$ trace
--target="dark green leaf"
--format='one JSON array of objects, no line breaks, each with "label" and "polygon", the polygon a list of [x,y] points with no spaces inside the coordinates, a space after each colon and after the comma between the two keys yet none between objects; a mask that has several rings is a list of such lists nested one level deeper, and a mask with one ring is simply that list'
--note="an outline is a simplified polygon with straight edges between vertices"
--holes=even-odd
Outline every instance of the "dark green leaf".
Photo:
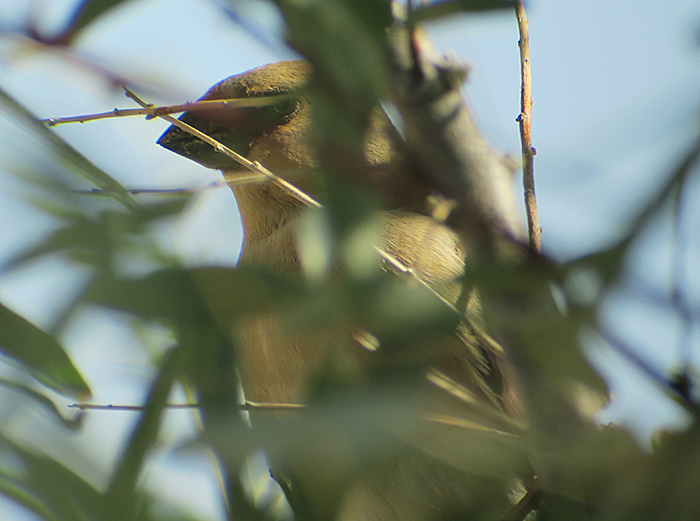
[{"label": "dark green leaf", "polygon": [[19,484],[15,483],[11,480],[7,479],[0,472],[0,493],[5,496],[15,501],[30,511],[36,514],[47,521],[60,521],[60,518],[55,515],[51,510],[41,499],[31,492],[27,490]]},{"label": "dark green leaf", "polygon": [[420,22],[453,16],[458,13],[465,12],[479,12],[501,10],[515,7],[515,2],[512,0],[444,0],[430,2],[425,5],[415,8],[410,18],[411,21]]},{"label": "dark green leaf", "polygon": [[168,352],[157,376],[151,388],[147,403],[132,435],[125,452],[121,457],[106,494],[108,502],[116,519],[135,519],[136,491],[137,479],[147,453],[155,443],[162,413],[167,403],[172,385],[176,377],[180,375],[183,351],[182,347],[175,347]]},{"label": "dark green leaf", "polygon": [[190,270],[191,276],[214,317],[221,326],[228,327],[234,319],[248,313],[254,313],[266,310],[279,305],[292,298],[307,294],[306,290],[302,286],[281,275],[255,267],[225,268],[210,267]]},{"label": "dark green leaf", "polygon": [[68,26],[63,32],[63,36],[68,42],[76,38],[80,32],[108,11],[125,2],[125,0],[83,0],[77,7]]},{"label": "dark green leaf", "polygon": [[51,513],[45,519],[66,521],[85,520],[102,520],[107,519],[103,495],[78,475],[54,459],[26,450],[0,434],[0,448],[10,453],[20,460],[19,470],[12,467],[1,469],[5,482],[2,490],[31,510],[43,516],[47,510]]},{"label": "dark green leaf", "polygon": [[52,336],[38,328],[0,303],[0,348],[5,354],[23,364],[40,381],[49,387],[62,394],[69,396],[85,398],[91,395],[90,389],[61,346]]}]

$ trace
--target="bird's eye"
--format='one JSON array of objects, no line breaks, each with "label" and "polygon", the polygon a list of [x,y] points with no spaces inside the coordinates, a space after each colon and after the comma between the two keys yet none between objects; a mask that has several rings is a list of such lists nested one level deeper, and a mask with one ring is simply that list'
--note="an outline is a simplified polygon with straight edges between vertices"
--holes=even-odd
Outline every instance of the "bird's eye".
[{"label": "bird's eye", "polygon": [[298,101],[293,99],[288,99],[278,102],[272,106],[274,111],[278,114],[284,116],[290,115],[295,112],[298,108]]}]

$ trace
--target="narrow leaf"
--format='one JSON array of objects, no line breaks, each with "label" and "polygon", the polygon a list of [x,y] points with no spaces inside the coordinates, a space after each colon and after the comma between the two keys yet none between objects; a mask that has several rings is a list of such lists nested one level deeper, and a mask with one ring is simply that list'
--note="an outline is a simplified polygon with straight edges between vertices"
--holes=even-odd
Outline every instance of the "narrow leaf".
[{"label": "narrow leaf", "polygon": [[76,7],[74,14],[68,26],[63,33],[68,40],[72,40],[76,38],[79,32],[83,30],[97,19],[107,12],[125,1],[126,0],[83,0],[80,5]]},{"label": "narrow leaf", "polygon": [[173,382],[179,372],[183,349],[179,347],[175,347],[168,352],[159,372],[151,388],[150,394],[145,408],[114,474],[107,492],[108,500],[114,513],[117,519],[134,519],[136,510],[136,482],[147,452],[152,446],[156,439],[162,413],[166,405]]},{"label": "narrow leaf", "polygon": [[43,406],[50,414],[56,418],[68,428],[73,430],[78,428],[82,425],[82,421],[84,417],[84,412],[80,411],[74,418],[65,418],[55,403],[48,397],[35,389],[25,385],[2,378],[0,378],[0,385],[10,388],[27,396]]},{"label": "narrow leaf", "polygon": [[24,107],[3,90],[0,88],[0,102],[12,116],[29,129],[65,163],[69,168],[90,181],[127,207],[132,209],[137,207],[137,203],[124,187],[61,138],[43,123],[37,119]]},{"label": "narrow leaf", "polygon": [[89,387],[60,344],[49,334],[38,328],[0,303],[0,348],[5,354],[21,363],[40,381],[57,392],[67,396],[85,398],[91,395]]},{"label": "narrow leaf", "polygon": [[448,17],[461,12],[479,12],[499,10],[510,8],[513,9],[515,5],[514,0],[444,0],[441,1],[429,3],[414,10],[411,17],[413,21],[421,22],[435,19]]}]

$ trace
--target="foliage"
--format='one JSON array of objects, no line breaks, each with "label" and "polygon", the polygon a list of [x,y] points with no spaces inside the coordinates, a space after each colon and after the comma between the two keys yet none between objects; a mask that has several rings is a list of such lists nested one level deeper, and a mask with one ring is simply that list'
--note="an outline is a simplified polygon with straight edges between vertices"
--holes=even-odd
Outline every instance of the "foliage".
[{"label": "foliage", "polygon": [[[38,453],[18,441],[1,436],[2,452],[11,453],[20,465],[0,464],[0,491],[47,521],[161,519],[163,515],[138,480],[148,453],[159,446],[158,429],[171,392],[176,381],[197,392],[204,427],[193,444],[212,448],[226,477],[225,493],[232,519],[263,519],[271,514],[256,507],[239,478],[248,456],[261,446],[300,473],[315,473],[331,512],[348,477],[369,463],[387,461],[398,447],[415,447],[464,471],[475,472],[489,479],[518,473],[532,464],[543,488],[539,514],[542,519],[696,519],[700,517],[700,502],[695,491],[700,487],[698,411],[687,385],[675,385],[672,377],[647,366],[641,368],[692,415],[691,425],[685,432],[666,434],[659,439],[652,454],[639,449],[629,434],[615,426],[599,427],[582,419],[575,407],[573,390],[583,387],[600,389],[602,384],[581,353],[581,332],[599,331],[598,306],[604,295],[614,290],[625,267],[626,255],[646,226],[669,205],[677,205],[700,154],[698,139],[668,173],[666,182],[638,212],[626,234],[613,245],[562,265],[542,256],[530,255],[520,263],[479,266],[462,281],[499,297],[488,317],[489,325],[502,332],[522,373],[518,375],[526,388],[526,408],[530,426],[513,435],[464,427],[444,431],[440,443],[427,444],[416,426],[416,374],[422,374],[429,357],[422,351],[431,339],[452,330],[459,318],[423,286],[406,284],[378,270],[340,280],[329,278],[304,284],[261,268],[184,267],[161,253],[151,235],[157,222],[176,215],[188,205],[189,197],[178,196],[166,202],[136,199],[113,178],[63,141],[26,109],[0,90],[0,101],[5,113],[47,145],[53,161],[64,168],[67,178],[87,179],[112,199],[76,196],[75,183],[57,184],[49,171],[31,182],[48,189],[35,203],[55,218],[58,228],[5,266],[7,271],[48,255],[59,255],[89,270],[89,280],[68,314],[78,306],[100,306],[132,316],[135,327],[152,323],[171,331],[176,344],[160,356],[147,402],[104,490],[48,455]],[[249,314],[273,309],[290,309],[288,320],[300,329],[350,321],[349,317],[370,325],[387,346],[401,345],[403,349],[382,351],[372,385],[358,391],[364,381],[339,352],[336,362],[319,375],[311,406],[294,414],[282,437],[274,421],[260,421],[250,430],[236,408],[235,344],[229,326]],[[321,95],[328,102],[318,114],[324,140],[343,140],[355,132],[363,110],[368,110],[391,87],[383,64],[387,29],[393,23],[389,2],[375,0],[278,0],[290,44],[321,70]],[[55,334],[41,329],[0,303],[0,349],[31,376],[31,385],[8,379],[0,383],[21,391],[56,414],[55,393],[83,398],[91,393]],[[328,228],[340,232],[322,246],[333,256],[341,253],[375,207],[375,197],[342,182],[329,182],[321,216]],[[45,43],[68,45],[101,16],[110,16],[119,2],[85,1],[58,38],[44,38]],[[578,301],[573,293],[566,294],[567,312],[563,315],[540,303],[550,298],[551,284],[570,289],[571,283],[582,272],[600,280],[602,287],[596,299]],[[411,21],[453,16],[457,12],[513,6],[508,2],[436,1],[411,12]],[[307,502],[312,500],[295,494],[294,483],[286,483],[289,500],[300,518],[315,516]],[[124,258],[150,261],[146,274],[123,269]],[[344,107],[353,107],[357,119],[337,116]],[[625,354],[631,351],[620,340],[613,343]],[[691,375],[686,373],[674,382],[690,382]]]}]

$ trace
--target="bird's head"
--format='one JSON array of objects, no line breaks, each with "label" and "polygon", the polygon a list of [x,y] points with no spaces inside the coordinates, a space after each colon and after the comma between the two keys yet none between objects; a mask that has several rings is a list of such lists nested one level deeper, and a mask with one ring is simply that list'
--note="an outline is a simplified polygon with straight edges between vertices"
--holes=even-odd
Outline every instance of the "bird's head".
[{"label": "bird's head", "polygon": [[[312,161],[306,141],[307,128],[309,123],[308,104],[304,96],[304,89],[311,78],[311,70],[306,62],[299,60],[274,63],[227,78],[211,88],[200,100],[215,100],[268,97],[286,95],[268,105],[256,107],[214,108],[198,108],[187,111],[179,119],[201,131],[241,155],[253,161],[258,161],[273,171],[284,171],[298,167],[308,166]],[[209,144],[179,128],[172,126],[157,140],[159,145],[209,168],[224,170],[237,170],[242,168],[235,160],[216,150]]]},{"label": "bird's head", "polygon": [[[226,79],[212,87],[201,99],[210,100],[275,97],[270,104],[257,107],[198,108],[187,111],[179,119],[206,134],[251,161],[258,162],[274,174],[286,179],[313,197],[323,196],[323,178],[318,174],[319,156],[314,145],[323,140],[314,132],[312,115],[313,105],[309,88],[313,74],[308,62],[297,60],[265,65]],[[248,238],[264,236],[289,217],[290,213],[304,205],[274,183],[240,184],[240,175],[249,171],[235,160],[218,151],[211,145],[175,126],[171,126],[158,140],[159,145],[209,168],[222,170],[236,197]],[[402,139],[378,103],[368,117],[360,162],[356,161],[358,155],[335,149],[329,156],[355,177],[355,181],[376,186],[380,191],[394,197],[393,207],[404,208],[423,203],[425,194],[422,187],[414,189],[412,176],[397,175]]]}]

